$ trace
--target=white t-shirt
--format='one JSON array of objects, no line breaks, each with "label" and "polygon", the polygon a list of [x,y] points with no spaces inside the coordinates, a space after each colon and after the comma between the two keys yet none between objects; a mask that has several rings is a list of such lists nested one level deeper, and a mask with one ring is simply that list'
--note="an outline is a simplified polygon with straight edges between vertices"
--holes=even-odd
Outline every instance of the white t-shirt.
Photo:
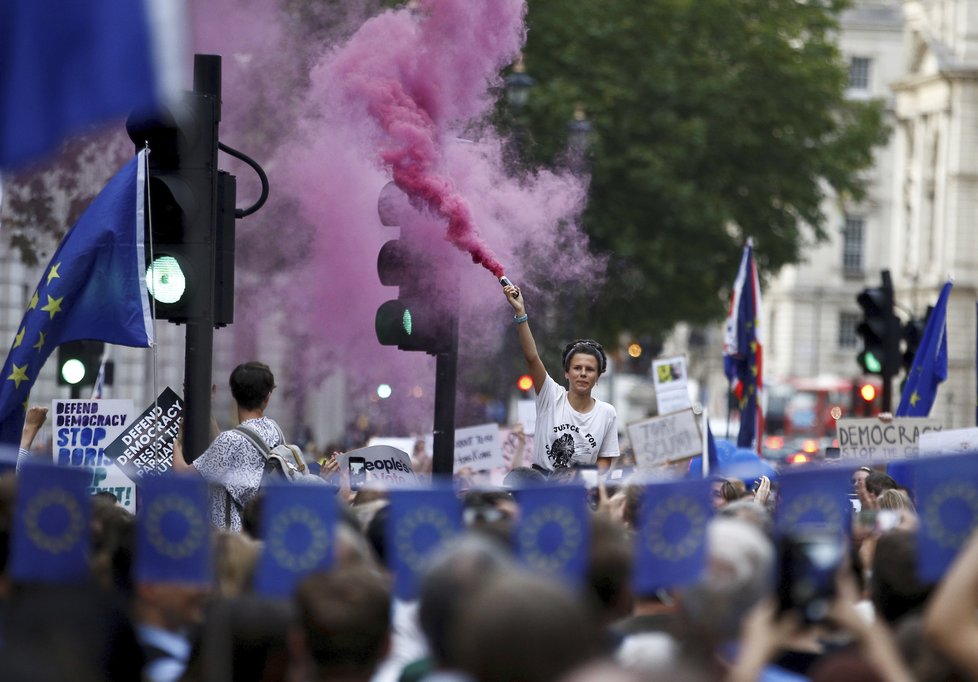
[{"label": "white t-shirt", "polygon": [[613,406],[598,399],[588,413],[577,412],[569,404],[567,391],[547,375],[536,399],[536,423],[534,441],[534,464],[549,471],[579,465],[594,465],[599,457],[618,457],[619,453],[616,412]]}]

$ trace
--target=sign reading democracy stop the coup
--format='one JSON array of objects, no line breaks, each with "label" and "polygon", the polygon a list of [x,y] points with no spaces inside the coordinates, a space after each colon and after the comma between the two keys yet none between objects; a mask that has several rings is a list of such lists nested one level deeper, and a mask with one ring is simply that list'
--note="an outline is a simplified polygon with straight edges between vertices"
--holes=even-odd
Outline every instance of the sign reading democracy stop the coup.
[{"label": "sign reading democracy stop the coup", "polygon": [[837,423],[837,432],[841,457],[866,461],[887,461],[897,459],[916,458],[918,454],[918,446],[921,435],[925,433],[944,430],[940,420],[928,418],[896,418],[886,422],[876,418],[862,418],[860,419],[840,419]]}]

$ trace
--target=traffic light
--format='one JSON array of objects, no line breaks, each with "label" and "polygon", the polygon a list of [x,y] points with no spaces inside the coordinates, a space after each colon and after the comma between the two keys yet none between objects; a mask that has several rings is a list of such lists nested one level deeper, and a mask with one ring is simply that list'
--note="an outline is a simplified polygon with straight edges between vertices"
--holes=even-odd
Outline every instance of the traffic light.
[{"label": "traffic light", "polygon": [[904,346],[903,352],[901,358],[903,367],[908,374],[910,370],[922,339],[927,322],[934,306],[929,306],[926,314],[923,319],[912,319],[905,323],[902,329],[902,339]]},{"label": "traffic light", "polygon": [[[402,227],[402,237],[385,242],[378,255],[378,276],[384,286],[399,286],[397,299],[389,300],[382,304],[376,313],[375,328],[378,340],[383,345],[395,345],[402,350],[427,352],[434,355],[450,350],[455,312],[438,281],[439,268],[429,249],[415,230]],[[378,203],[378,211],[382,224],[396,227],[413,209],[400,189],[391,181],[382,189]]]},{"label": "traffic light", "polygon": [[661,352],[662,344],[656,342],[651,336],[644,336],[632,340],[624,349],[624,361],[621,369],[626,373],[641,375],[649,375],[653,358]]},{"label": "traffic light", "polygon": [[57,381],[60,386],[79,386],[94,385],[97,377],[104,349],[104,343],[100,341],[79,340],[65,343],[58,347],[58,362]]},{"label": "traffic light", "polygon": [[883,286],[864,289],[857,297],[857,301],[863,312],[863,319],[857,327],[857,334],[863,338],[863,347],[857,357],[857,362],[865,373],[891,377],[896,374],[899,366],[899,346],[900,322],[894,312],[894,299],[892,286],[888,271],[883,271]]},{"label": "traffic light", "polygon": [[[179,323],[212,314],[214,304],[214,267],[217,214],[217,151],[218,101],[214,96],[196,92],[185,92],[170,108],[162,111],[151,121],[129,118],[126,130],[138,149],[149,146],[149,188],[147,202],[149,223],[146,253],[146,284],[157,318]],[[234,192],[224,192],[224,202],[230,195],[232,203]]]},{"label": "traffic light", "polygon": [[517,383],[517,388],[525,395],[529,393],[533,389],[534,385],[533,379],[531,375],[527,374],[523,374],[518,378]]},{"label": "traffic light", "polygon": [[860,417],[871,417],[879,412],[875,407],[877,397],[879,392],[876,386],[873,383],[865,382],[858,385],[853,385],[853,391],[855,394],[853,404],[853,416]]}]

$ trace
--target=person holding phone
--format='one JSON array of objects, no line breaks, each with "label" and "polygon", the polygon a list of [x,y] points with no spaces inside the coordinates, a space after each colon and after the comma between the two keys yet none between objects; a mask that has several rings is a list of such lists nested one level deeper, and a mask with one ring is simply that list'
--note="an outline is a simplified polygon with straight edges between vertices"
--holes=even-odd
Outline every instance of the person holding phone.
[{"label": "person holding phone", "polygon": [[599,377],[607,370],[607,359],[601,344],[589,339],[579,339],[567,345],[562,352],[563,371],[569,387],[565,389],[550,377],[540,357],[529,325],[523,293],[514,284],[504,284],[503,291],[514,312],[514,323],[517,327],[521,346],[536,393],[536,435],[534,441],[533,467],[548,474],[558,470],[596,464],[599,472],[605,471],[620,453],[617,430],[617,415],[614,406],[591,396]]}]

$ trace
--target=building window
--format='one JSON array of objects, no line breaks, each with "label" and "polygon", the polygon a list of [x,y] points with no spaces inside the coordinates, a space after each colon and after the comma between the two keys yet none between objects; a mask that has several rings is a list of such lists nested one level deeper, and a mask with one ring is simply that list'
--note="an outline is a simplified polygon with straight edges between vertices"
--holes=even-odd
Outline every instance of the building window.
[{"label": "building window", "polygon": [[840,349],[851,349],[857,347],[858,343],[858,338],[856,330],[861,318],[859,314],[848,312],[842,312],[839,317],[838,344]]},{"label": "building window", "polygon": [[864,57],[854,57],[850,59],[849,76],[849,89],[853,90],[864,91],[869,90],[870,84],[870,77],[871,59]]},{"label": "building window", "polygon": [[865,220],[863,216],[846,215],[843,233],[843,248],[842,259],[844,272],[848,274],[860,274],[864,266],[864,234]]}]

